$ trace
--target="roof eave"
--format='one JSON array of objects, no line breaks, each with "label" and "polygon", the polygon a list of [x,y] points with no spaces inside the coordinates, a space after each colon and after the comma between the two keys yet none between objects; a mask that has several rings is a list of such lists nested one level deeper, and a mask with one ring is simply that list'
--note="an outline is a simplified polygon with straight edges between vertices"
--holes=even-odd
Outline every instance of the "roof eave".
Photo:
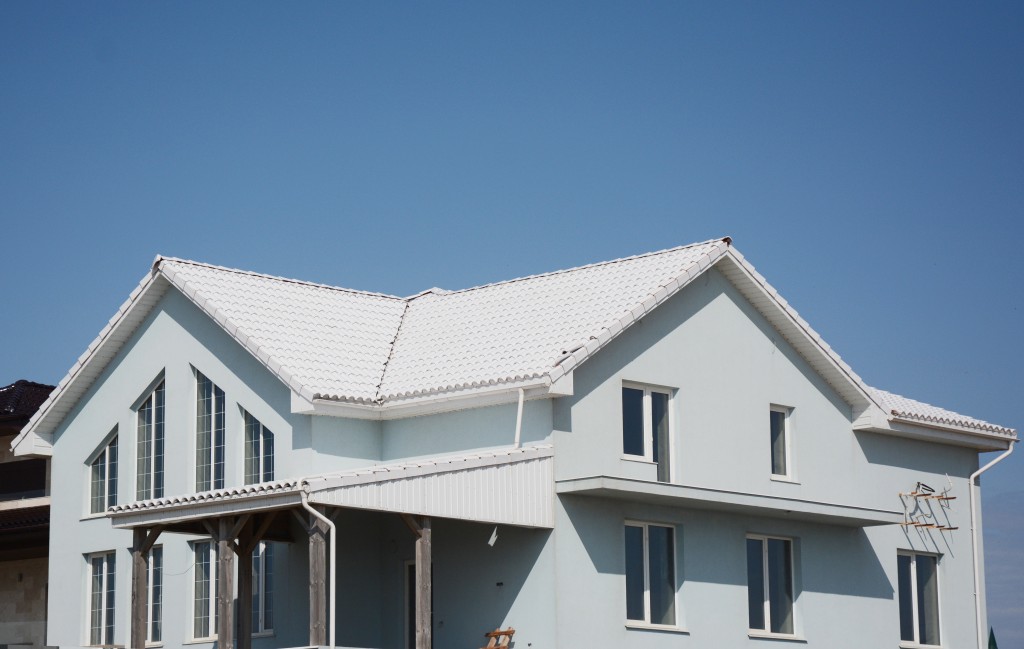
[{"label": "roof eave", "polygon": [[1006,435],[959,426],[946,426],[890,416],[883,424],[877,420],[853,426],[855,432],[868,432],[949,445],[967,447],[982,452],[1005,450],[1012,444],[1018,441],[1016,436]]}]

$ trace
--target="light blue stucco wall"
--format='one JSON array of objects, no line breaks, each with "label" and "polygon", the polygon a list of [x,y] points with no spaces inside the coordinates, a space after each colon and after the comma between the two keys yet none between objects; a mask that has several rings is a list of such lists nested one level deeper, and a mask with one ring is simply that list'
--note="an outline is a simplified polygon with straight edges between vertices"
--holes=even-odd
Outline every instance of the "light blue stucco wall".
[{"label": "light blue stucco wall", "polygon": [[[558,480],[603,475],[655,481],[656,466],[622,457],[621,396],[623,381],[673,388],[673,482],[684,485],[858,507],[903,511],[899,493],[911,491],[919,480],[957,497],[945,510],[932,500],[940,519],[958,531],[910,530],[894,525],[862,529],[788,520],[784,512],[764,511],[761,517],[571,496],[561,496],[556,525],[556,562],[559,582],[559,645],[738,647],[762,646],[773,641],[748,638],[745,535],[768,534],[794,538],[798,598],[796,608],[797,635],[815,647],[899,646],[898,604],[895,598],[897,549],[939,553],[943,646],[970,647],[974,637],[973,590],[967,477],[977,466],[977,453],[968,449],[852,431],[852,410],[717,270],[713,270],[637,324],[575,371],[575,396],[553,402]],[[680,624],[688,633],[625,628],[624,522],[628,519],[677,525]],[[768,413],[772,404],[790,407],[792,481],[771,479]]]}]

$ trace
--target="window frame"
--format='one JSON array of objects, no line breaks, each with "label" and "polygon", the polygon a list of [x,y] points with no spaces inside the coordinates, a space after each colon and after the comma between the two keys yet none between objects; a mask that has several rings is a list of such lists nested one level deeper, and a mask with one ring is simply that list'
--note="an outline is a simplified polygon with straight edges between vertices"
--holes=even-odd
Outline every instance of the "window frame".
[{"label": "window frame", "polygon": [[[252,555],[253,563],[252,595],[254,599],[253,608],[251,636],[255,637],[270,636],[275,633],[274,618],[276,611],[274,604],[274,588],[270,589],[269,598],[266,591],[266,578],[268,574],[274,579],[274,557],[277,553],[274,542],[260,541],[256,546]],[[266,626],[266,611],[268,600],[270,604],[271,618],[270,625]],[[270,570],[267,570],[267,549],[270,549]],[[260,566],[255,565],[258,560]]]},{"label": "window frame", "polygon": [[[217,542],[211,538],[194,540],[189,543],[193,558],[193,568],[194,572],[190,587],[189,637],[191,642],[211,642],[218,640],[217,627],[218,618],[217,605],[217,597],[219,589],[219,571],[217,567]],[[209,596],[206,606],[206,610],[209,628],[209,634],[205,636],[196,636],[196,625],[197,621],[196,612],[198,600],[197,580],[199,573],[196,569],[198,565],[198,547],[204,545],[209,546]]]},{"label": "window frame", "polygon": [[[117,599],[116,584],[116,551],[110,550],[85,554],[87,586],[86,590],[87,602],[85,620],[85,646],[108,646],[114,644],[117,630],[116,603]],[[102,572],[100,579],[100,595],[101,607],[99,612],[100,622],[98,627],[93,627],[93,620],[96,610],[94,606],[96,598],[96,566],[94,562],[99,560]],[[101,635],[99,641],[94,641],[93,630],[98,628]]]},{"label": "window frame", "polygon": [[[241,408],[242,414],[243,440],[243,453],[242,482],[246,485],[256,484],[273,481],[276,477],[276,435],[256,417],[245,408]],[[255,445],[257,447],[254,460],[258,474],[258,479],[250,482],[250,453]],[[258,432],[254,444],[250,442],[250,423],[255,424]],[[270,464],[268,477],[267,458],[268,460],[267,445],[268,439],[270,443]]]},{"label": "window frame", "polygon": [[[676,479],[676,467],[675,456],[677,431],[675,404],[677,389],[658,385],[625,380],[621,383],[619,403],[620,413],[620,424],[623,445],[622,458],[631,461],[643,461],[660,466],[660,461],[654,459],[656,443],[654,436],[653,413],[653,392],[667,397],[666,409],[667,423],[667,476],[665,480],[658,479],[658,482],[673,483]],[[625,452],[625,412],[622,401],[623,391],[627,389],[643,391],[643,441],[644,451],[643,456]]]},{"label": "window frame", "polygon": [[[905,556],[910,558],[911,602],[912,626],[914,638],[911,640],[903,639],[901,628],[900,647],[941,647],[943,635],[941,607],[942,603],[940,569],[942,555],[933,553],[899,549],[896,557]],[[920,603],[918,599],[917,562],[919,557],[924,557],[934,561],[935,591],[936,632],[938,636],[938,644],[925,644],[920,641]],[[903,604],[899,586],[899,570],[897,562],[897,597],[901,609]]]},{"label": "window frame", "polygon": [[771,478],[777,481],[792,482],[796,481],[794,466],[792,447],[793,430],[791,420],[794,408],[772,403],[769,407],[769,414],[778,413],[783,415],[783,461],[785,465],[786,473],[775,473],[774,450],[771,423],[769,427],[769,449]]},{"label": "window frame", "polygon": [[[798,629],[797,605],[798,595],[796,576],[797,567],[796,556],[796,541],[794,537],[766,534],[747,533],[745,537],[745,549],[750,540],[758,540],[762,546],[761,556],[762,566],[762,593],[764,628],[751,627],[749,623],[749,595],[751,586],[749,578],[749,564],[747,569],[748,573],[748,633],[752,636],[763,636],[783,638],[796,638]],[[789,582],[791,589],[790,613],[792,628],[792,633],[771,631],[772,623],[770,595],[771,590],[770,575],[772,571],[769,565],[768,540],[776,540],[788,543],[789,564]]]},{"label": "window frame", "polygon": [[[164,494],[165,460],[164,453],[166,442],[166,391],[164,379],[162,375],[135,407],[135,442],[136,486],[135,495],[137,501],[161,498]],[[142,423],[142,414],[145,407],[149,407],[150,415],[146,424],[148,428],[146,437],[150,450],[148,461],[144,461],[140,448],[143,444]],[[149,481],[148,488],[144,484],[147,477]]]},{"label": "window frame", "polygon": [[[115,425],[113,430],[105,437],[99,448],[88,457],[85,464],[86,468],[86,479],[88,487],[86,491],[86,516],[101,516],[112,506],[117,505],[118,491],[118,484],[120,480],[121,450],[119,442],[118,429]],[[94,510],[94,502],[97,496],[95,492],[97,483],[94,479],[94,465],[103,459],[102,499],[105,504],[103,508],[98,511]],[[114,446],[113,462],[111,462],[111,446]],[[111,478],[111,466],[115,467],[113,478]]]},{"label": "window frame", "polygon": [[[226,443],[227,433],[227,401],[225,393],[214,381],[196,368],[192,367],[194,377],[193,428],[195,479],[194,484],[196,493],[225,488]],[[208,482],[201,484],[200,469],[200,456],[203,451],[200,447],[200,402],[204,399],[201,392],[204,380],[210,387],[211,410],[208,416],[210,429],[205,433],[210,437],[204,459],[209,470]]]},{"label": "window frame", "polygon": [[[626,537],[626,528],[633,527],[642,529],[643,571],[643,583],[644,587],[643,598],[644,620],[629,618],[628,604],[629,594],[626,590],[626,612],[625,623],[627,627],[646,628],[683,631],[681,623],[680,588],[680,563],[678,555],[679,549],[679,526],[672,523],[626,519],[623,526],[623,556],[628,552]],[[650,551],[649,530],[652,526],[669,530],[672,534],[671,554],[672,560],[672,596],[674,624],[652,623],[650,571]],[[628,559],[624,566],[624,580],[628,582]]]},{"label": "window frame", "polygon": [[[163,545],[154,545],[146,555],[146,568],[145,572],[146,586],[146,645],[162,645],[162,633],[163,595],[165,583],[163,569]],[[159,593],[153,586],[159,580]],[[160,636],[154,639],[154,629]],[[155,558],[155,554],[160,556],[158,562]]]}]

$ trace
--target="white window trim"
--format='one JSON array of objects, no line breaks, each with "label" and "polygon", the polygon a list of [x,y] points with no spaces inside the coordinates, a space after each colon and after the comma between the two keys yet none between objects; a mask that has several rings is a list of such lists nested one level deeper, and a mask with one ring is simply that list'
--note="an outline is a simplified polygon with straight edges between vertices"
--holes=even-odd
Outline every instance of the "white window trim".
[{"label": "white window trim", "polygon": [[190,597],[188,604],[188,618],[189,628],[186,643],[195,643],[216,641],[218,637],[216,630],[217,614],[217,595],[219,576],[217,561],[217,542],[211,538],[194,540],[189,543],[193,560],[193,572],[196,568],[196,546],[207,544],[210,546],[210,595],[208,607],[208,612],[210,623],[210,635],[202,637],[195,636],[195,606],[197,594],[196,587],[196,573],[194,572],[190,580],[191,584],[189,589]]},{"label": "white window trim", "polygon": [[[748,636],[755,637],[774,638],[800,640],[798,621],[797,601],[798,597],[796,578],[796,540],[792,537],[758,534],[746,534],[746,539],[760,540],[762,544],[762,567],[763,593],[762,593],[765,629],[748,628]],[[793,634],[771,632],[771,618],[769,594],[770,589],[769,580],[768,551],[768,543],[769,539],[788,541],[790,556],[790,581],[793,590],[792,597]]]},{"label": "white window trim", "polygon": [[[796,476],[792,440],[793,436],[792,415],[794,408],[771,403],[769,411],[784,414],[783,424],[784,446],[786,469],[786,474],[780,474],[774,473],[774,467],[771,467],[771,476],[772,480],[783,482],[797,482]],[[771,444],[770,429],[769,430],[769,444]],[[769,457],[771,447],[769,446]]]},{"label": "white window trim", "polygon": [[[945,636],[942,622],[944,617],[941,613],[942,609],[942,594],[940,570],[941,560],[941,555],[927,552],[918,552],[911,550],[897,550],[897,556],[907,556],[911,558],[910,568],[912,613],[913,617],[913,628],[915,640],[911,641],[900,640],[899,647],[912,649],[941,647],[941,641]],[[938,619],[940,645],[922,644],[919,640],[919,606],[917,588],[917,558],[920,556],[930,557],[936,559],[936,604],[939,612]]]},{"label": "white window trim", "polygon": [[[108,433],[99,446],[85,461],[85,473],[86,487],[84,491],[83,517],[79,520],[85,520],[91,518],[105,517],[107,509],[106,505],[101,512],[92,512],[93,487],[92,478],[92,466],[100,456],[106,455],[106,476],[104,482],[104,503],[109,502],[110,494],[110,463],[108,451],[112,442],[118,439],[118,485],[122,484],[122,459],[123,449],[118,434],[118,427],[116,426]],[[119,493],[114,493],[114,501],[116,505],[119,498]]]},{"label": "white window trim", "polygon": [[[679,572],[678,549],[679,527],[672,523],[626,519],[623,527],[639,527],[643,529],[643,551],[644,561],[643,572],[644,594],[644,620],[636,620],[626,619],[625,626],[629,628],[670,631],[689,633],[679,624],[681,617]],[[672,556],[673,570],[672,579],[674,591],[673,598],[676,621],[675,625],[656,624],[651,622],[649,548],[648,529],[652,526],[672,529]],[[625,543],[625,537],[623,532],[623,543]]]},{"label": "white window trim", "polygon": [[622,459],[632,461],[642,461],[657,466],[654,456],[653,410],[651,392],[667,395],[668,399],[667,407],[668,423],[668,455],[669,483],[674,483],[676,479],[676,464],[675,460],[677,431],[675,409],[675,401],[676,389],[652,384],[648,384],[630,381],[623,381],[620,390],[619,402],[620,406],[620,426],[624,415],[621,411],[621,388],[629,388],[643,391],[643,428],[644,456],[622,453]]},{"label": "white window trim", "polygon": [[116,551],[111,550],[91,553],[85,555],[87,569],[85,594],[87,603],[85,609],[85,629],[84,646],[101,646],[107,643],[101,642],[97,645],[92,643],[92,616],[93,580],[94,576],[93,559],[102,559],[103,572],[101,590],[101,621],[100,628],[105,629],[107,625],[107,618],[108,612],[106,604],[106,593],[109,586],[107,565],[112,556],[115,562],[114,585],[115,592],[114,605],[109,614],[114,617],[114,632],[116,641],[117,628],[116,623],[117,619],[116,612],[117,603],[116,580]]}]

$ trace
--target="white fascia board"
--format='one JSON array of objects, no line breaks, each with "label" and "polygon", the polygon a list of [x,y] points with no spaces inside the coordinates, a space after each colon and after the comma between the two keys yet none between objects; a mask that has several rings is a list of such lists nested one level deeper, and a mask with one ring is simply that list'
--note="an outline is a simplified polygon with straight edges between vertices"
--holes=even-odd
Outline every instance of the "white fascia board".
[{"label": "white fascia board", "polygon": [[126,529],[146,525],[162,525],[207,519],[211,517],[287,508],[301,504],[301,497],[299,489],[287,492],[270,494],[257,494],[209,500],[200,502],[186,501],[157,507],[134,509],[106,514],[115,529]]},{"label": "white fascia board", "polygon": [[379,405],[354,403],[315,398],[311,400],[293,391],[291,398],[291,411],[296,414],[302,414],[372,420],[386,420],[406,418],[446,412],[514,403],[518,400],[518,389],[524,389],[526,400],[531,400],[563,396],[564,386],[554,391],[550,382],[546,379],[541,382],[535,381],[504,384],[498,387],[490,386],[462,390],[456,393],[442,393],[409,398],[399,401],[389,401]]},{"label": "white fascia board", "polygon": [[12,441],[11,450],[16,457],[52,457],[52,435],[43,435],[30,431],[25,431],[19,438]]},{"label": "white fascia board", "polygon": [[854,425],[853,430],[859,432],[867,432],[971,448],[981,452],[1005,450],[1018,440],[1008,436],[1001,436],[965,428],[922,424],[918,422],[889,417],[882,423],[875,421]]}]

